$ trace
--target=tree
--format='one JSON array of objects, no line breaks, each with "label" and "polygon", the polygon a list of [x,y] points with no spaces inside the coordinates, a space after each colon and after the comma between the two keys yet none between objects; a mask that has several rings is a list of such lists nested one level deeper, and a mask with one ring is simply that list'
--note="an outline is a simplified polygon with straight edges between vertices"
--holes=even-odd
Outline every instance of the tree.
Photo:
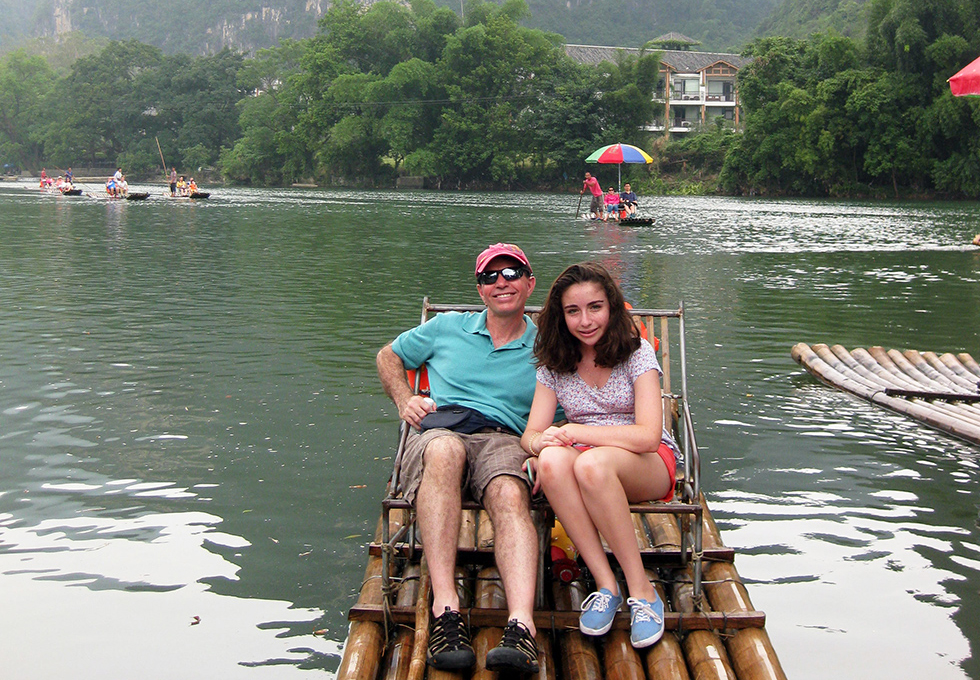
[{"label": "tree", "polygon": [[110,43],[100,54],[80,59],[74,64],[70,75],[58,83],[53,93],[48,124],[43,136],[47,157],[62,165],[112,165],[140,130],[145,128],[146,118],[153,110],[153,102],[146,102],[136,85],[140,75],[159,66],[164,59],[160,50],[134,41]]},{"label": "tree", "polygon": [[238,74],[238,87],[246,95],[237,103],[238,123],[243,135],[232,145],[222,148],[219,163],[223,175],[239,182],[263,185],[282,185],[312,174],[313,154],[300,125],[304,97],[301,90],[305,63],[309,54],[309,43],[285,40],[277,48],[260,51],[253,59],[246,61]]},{"label": "tree", "polygon": [[38,129],[45,121],[44,103],[56,81],[55,75],[43,58],[35,56],[31,57],[21,50],[10,54],[0,64],[0,157],[3,163],[21,167],[36,167],[41,164],[43,156],[43,146],[37,133]]},{"label": "tree", "polygon": [[522,165],[533,156],[517,123],[522,110],[540,101],[542,89],[556,63],[564,56],[558,37],[520,27],[512,17],[527,6],[522,0],[510,0],[501,7],[488,3],[473,6],[466,19],[470,23],[480,17],[481,23],[469,25],[450,37],[439,64],[440,81],[451,103],[443,112],[441,123],[429,148],[439,160],[439,174],[465,182],[480,180],[509,184]]}]

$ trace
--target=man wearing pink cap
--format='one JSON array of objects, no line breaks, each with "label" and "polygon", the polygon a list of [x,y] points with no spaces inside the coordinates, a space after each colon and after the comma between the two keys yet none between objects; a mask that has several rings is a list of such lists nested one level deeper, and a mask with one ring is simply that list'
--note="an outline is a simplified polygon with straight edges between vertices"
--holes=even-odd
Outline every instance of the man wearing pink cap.
[{"label": "man wearing pink cap", "polygon": [[[536,329],[523,309],[536,284],[526,254],[513,244],[495,243],[479,254],[476,264],[477,291],[487,308],[481,312],[438,314],[422,325],[401,334],[378,352],[377,363],[382,386],[398,408],[400,417],[412,426],[402,464],[405,497],[415,506],[431,580],[434,617],[427,656],[428,664],[440,670],[462,670],[475,664],[475,657],[459,607],[455,578],[456,548],[460,526],[462,494],[465,488],[488,511],[495,530],[495,556],[509,607],[509,620],[500,645],[487,653],[486,666],[491,670],[538,672],[533,609],[538,552],[536,532],[529,511],[530,489],[521,467],[528,454],[521,449],[519,435],[525,429],[535,387],[533,348]],[[406,368],[413,369],[426,365],[432,399],[415,395],[406,377]]]}]

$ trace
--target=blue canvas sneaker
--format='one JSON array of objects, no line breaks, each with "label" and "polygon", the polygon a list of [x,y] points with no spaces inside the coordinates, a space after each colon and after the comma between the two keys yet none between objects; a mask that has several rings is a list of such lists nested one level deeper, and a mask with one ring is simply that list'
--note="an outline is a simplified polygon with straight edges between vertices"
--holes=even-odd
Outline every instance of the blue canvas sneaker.
[{"label": "blue canvas sneaker", "polygon": [[614,595],[608,590],[604,588],[590,594],[582,604],[582,613],[580,617],[580,629],[582,633],[594,636],[601,636],[609,631],[613,623],[616,613],[623,601],[621,596]]},{"label": "blue canvas sneaker", "polygon": [[642,648],[650,646],[657,642],[662,637],[664,630],[664,604],[657,596],[653,603],[641,599],[631,598],[627,600],[631,613],[631,642],[634,648]]}]

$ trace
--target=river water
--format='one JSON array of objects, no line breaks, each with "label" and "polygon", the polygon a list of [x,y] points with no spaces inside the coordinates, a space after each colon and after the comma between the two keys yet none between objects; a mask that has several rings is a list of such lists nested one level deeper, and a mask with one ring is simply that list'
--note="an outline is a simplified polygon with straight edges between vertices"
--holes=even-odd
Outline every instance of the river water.
[{"label": "river water", "polygon": [[393,335],[417,322],[423,294],[438,302],[477,302],[471,268],[477,250],[497,240],[517,241],[529,255],[540,285],[530,302],[539,303],[554,276],[570,262],[596,258],[616,273],[634,306],[663,308],[686,304],[691,399],[703,460],[703,485],[726,544],[738,549],[736,564],[790,678],[980,678],[980,542],[978,538],[978,449],[815,382],[789,356],[796,341],[980,353],[980,251],[969,244],[980,227],[980,204],[647,197],[641,207],[659,220],[652,229],[575,220],[577,195],[219,189],[204,203],[163,199],[159,188],[142,204],[42,195],[25,183],[0,183],[0,673],[9,678],[284,678],[333,676],[346,634],[346,612],[356,598],[396,436],[396,413],[376,382],[373,355]]}]

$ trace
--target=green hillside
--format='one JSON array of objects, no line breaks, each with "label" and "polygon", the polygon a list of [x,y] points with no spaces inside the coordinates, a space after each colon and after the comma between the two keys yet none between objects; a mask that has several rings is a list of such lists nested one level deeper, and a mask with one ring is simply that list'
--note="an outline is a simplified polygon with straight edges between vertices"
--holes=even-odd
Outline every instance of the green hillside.
[{"label": "green hillside", "polygon": [[[707,0],[697,3],[672,0],[528,0],[531,17],[523,23],[527,26],[561,34],[569,43],[632,47],[639,47],[649,40],[672,31],[681,33],[701,42],[699,49],[710,51],[737,51],[752,38],[759,24],[778,5],[778,0]],[[459,1],[438,0],[438,4],[444,4],[459,11]]]},{"label": "green hillside", "polygon": [[[251,53],[258,49],[275,46],[281,38],[306,38],[316,33],[317,6],[324,10],[329,6],[329,1],[277,0],[274,4],[251,0],[215,0],[207,3],[194,0],[143,0],[137,5],[130,0],[41,0],[37,4],[0,0],[0,52],[8,51],[31,38],[52,37],[67,26],[89,38],[132,39],[161,48],[165,53],[212,54],[227,46]],[[570,43],[637,47],[667,32],[679,32],[701,42],[697,49],[712,51],[737,51],[755,35],[760,24],[776,7],[780,0],[704,0],[698,3],[680,3],[668,0],[529,0],[530,17],[522,22],[526,26],[560,34]],[[437,0],[437,4],[465,14],[465,0]]]},{"label": "green hillside", "polygon": [[0,0],[0,51],[6,51],[22,41],[32,33],[32,16],[36,5],[15,0]]},{"label": "green hillside", "polygon": [[867,23],[867,11],[869,4],[866,0],[785,0],[759,24],[756,34],[760,36],[783,36],[797,38],[804,38],[812,33],[833,31],[839,34],[857,39],[863,39]]}]

